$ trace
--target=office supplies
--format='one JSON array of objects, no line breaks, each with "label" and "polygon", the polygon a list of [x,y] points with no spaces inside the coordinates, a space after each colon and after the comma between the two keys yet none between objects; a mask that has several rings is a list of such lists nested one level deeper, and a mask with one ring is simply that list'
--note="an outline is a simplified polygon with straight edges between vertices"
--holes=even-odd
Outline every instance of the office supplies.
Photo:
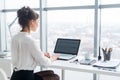
[{"label": "office supplies", "polygon": [[101,60],[101,53],[100,48],[99,46],[99,51],[98,60]]},{"label": "office supplies", "polygon": [[54,53],[56,53],[60,55],[61,56],[57,59],[66,60],[68,60],[73,58],[77,56],[79,48],[79,47],[81,40],[79,39],[70,39],[58,38],[55,46]]},{"label": "office supplies", "polygon": [[99,61],[94,64],[93,63],[93,67],[106,68],[115,69],[119,66],[120,62],[120,61],[113,60],[115,61]]},{"label": "office supplies", "polygon": [[102,48],[104,59],[104,61],[109,61],[111,56],[112,48],[106,48],[104,49]]},{"label": "office supplies", "polygon": [[87,59],[89,60],[82,59],[81,61],[80,59],[80,64],[89,65],[91,65],[95,63],[97,61],[93,59]]}]

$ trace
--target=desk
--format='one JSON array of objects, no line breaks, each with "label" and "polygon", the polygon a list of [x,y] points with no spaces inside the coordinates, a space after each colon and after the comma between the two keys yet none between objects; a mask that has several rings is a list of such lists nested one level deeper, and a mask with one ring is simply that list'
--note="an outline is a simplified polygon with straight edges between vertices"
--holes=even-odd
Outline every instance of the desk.
[{"label": "desk", "polygon": [[57,60],[59,61],[55,61],[51,66],[48,67],[61,69],[63,74],[62,73],[63,79],[61,80],[64,80],[64,70],[69,70],[82,72],[93,73],[98,74],[102,74],[109,75],[116,76],[120,77],[120,65],[115,71],[111,71],[99,69],[95,67],[93,67],[89,65],[83,65],[79,64],[71,63],[68,61],[63,61]]},{"label": "desk", "polygon": [[[79,64],[71,63],[68,61],[64,61],[58,60],[54,62],[53,63],[53,64],[47,67],[51,68],[55,68],[63,70],[62,71],[62,80],[64,80],[64,72],[65,70],[69,70],[83,72],[91,73],[98,74],[102,74],[116,76],[120,77],[120,66],[115,70],[117,71],[111,71],[99,69],[95,67],[93,67],[89,65],[83,65]],[[9,63],[11,62],[11,59],[9,58],[0,58],[0,62],[3,62],[3,61]],[[11,75],[7,76],[10,77],[10,76]],[[3,64],[5,63],[1,63]],[[9,66],[11,66],[10,64]],[[4,67],[6,67],[5,65]]]}]

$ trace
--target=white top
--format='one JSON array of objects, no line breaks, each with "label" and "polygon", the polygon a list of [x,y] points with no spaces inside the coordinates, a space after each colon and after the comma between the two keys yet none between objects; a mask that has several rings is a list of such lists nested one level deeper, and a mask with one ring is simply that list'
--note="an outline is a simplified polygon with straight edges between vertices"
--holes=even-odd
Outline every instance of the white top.
[{"label": "white top", "polygon": [[34,70],[34,69],[37,65],[46,66],[50,65],[51,64],[51,60],[45,56],[44,55],[44,54],[37,45],[35,39],[34,41],[34,37],[33,39],[30,34],[25,32],[20,32],[12,38],[11,47],[12,57],[12,61],[13,67],[16,67],[18,71],[19,70]]}]

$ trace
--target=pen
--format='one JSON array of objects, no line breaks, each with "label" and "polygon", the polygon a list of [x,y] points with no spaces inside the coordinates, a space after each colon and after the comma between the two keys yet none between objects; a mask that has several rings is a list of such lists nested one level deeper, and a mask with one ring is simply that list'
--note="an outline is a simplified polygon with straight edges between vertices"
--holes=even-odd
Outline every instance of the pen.
[{"label": "pen", "polygon": [[99,51],[98,60],[101,60],[101,55],[100,48],[99,46]]},{"label": "pen", "polygon": [[109,48],[108,51],[108,53],[112,52],[112,48]]}]

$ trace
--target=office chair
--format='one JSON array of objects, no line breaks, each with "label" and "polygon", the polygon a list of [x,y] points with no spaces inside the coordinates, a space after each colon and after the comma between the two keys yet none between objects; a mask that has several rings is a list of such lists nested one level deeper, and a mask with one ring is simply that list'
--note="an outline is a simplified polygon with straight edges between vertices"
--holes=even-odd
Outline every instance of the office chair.
[{"label": "office chair", "polygon": [[8,80],[7,77],[7,76],[3,69],[0,68],[0,80]]},{"label": "office chair", "polygon": [[58,75],[53,72],[55,71],[49,70],[43,70],[45,71],[41,71],[36,73],[37,75],[42,77],[43,79],[44,80],[60,80],[60,79]]}]

